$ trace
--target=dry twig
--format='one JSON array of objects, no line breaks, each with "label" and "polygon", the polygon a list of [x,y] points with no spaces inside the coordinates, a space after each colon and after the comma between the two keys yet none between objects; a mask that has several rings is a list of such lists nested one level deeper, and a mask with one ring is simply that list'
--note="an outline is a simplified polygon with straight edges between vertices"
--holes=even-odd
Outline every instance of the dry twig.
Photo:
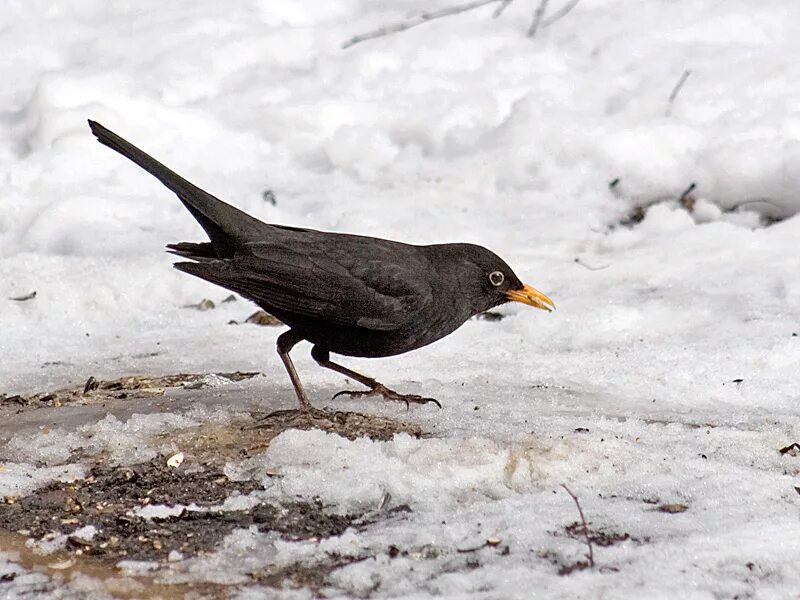
[{"label": "dry twig", "polygon": [[[492,14],[492,18],[498,18],[514,0],[475,0],[465,4],[429,12],[424,12],[405,21],[387,25],[366,33],[354,36],[342,44],[342,49],[346,49],[358,43],[401,32],[434,20],[476,9],[489,4],[498,4]],[[548,27],[572,11],[580,0],[570,0],[560,9],[549,17],[544,19],[549,0],[540,0],[534,12],[532,22],[527,33],[527,37],[532,38],[540,28]]]},{"label": "dry twig", "polygon": [[742,207],[753,204],[766,204],[779,209],[783,210],[785,207],[767,198],[757,198],[753,199],[750,199],[739,202],[730,207],[729,211],[733,211],[737,210]]},{"label": "dry twig", "polygon": [[539,3],[534,11],[533,19],[527,33],[527,37],[533,38],[538,30],[547,8],[549,0],[539,0]]},{"label": "dry twig", "polygon": [[577,507],[582,523],[583,531],[588,549],[588,553],[587,557],[589,568],[594,568],[593,547],[589,533],[588,525],[578,499],[565,484],[561,484],[561,485],[574,501]]},{"label": "dry twig", "polygon": [[665,112],[665,116],[668,117],[671,115],[672,107],[674,103],[677,96],[691,73],[691,70],[687,70],[684,71],[675,85],[668,99],[667,107]]},{"label": "dry twig", "polygon": [[493,18],[498,18],[513,1],[514,0],[501,0],[500,4],[495,10],[492,15]]},{"label": "dry twig", "polygon": [[35,290],[27,294],[21,296],[11,297],[8,299],[10,300],[18,302],[22,302],[30,300],[35,298],[37,294]]},{"label": "dry twig", "polygon": [[[492,3],[502,2],[507,5],[511,1],[501,0],[476,0],[462,5],[447,8],[436,11],[422,13],[404,22],[387,25],[367,33],[355,36],[343,43],[342,48],[346,49],[358,43],[404,31],[409,29],[437,19],[469,11]],[[504,5],[497,9],[505,9]]]},{"label": "dry twig", "polygon": [[573,259],[575,263],[591,271],[603,270],[610,267],[612,265],[607,264],[600,266],[593,266],[589,265],[582,261],[581,257],[577,257]]},{"label": "dry twig", "polygon": [[683,192],[678,199],[679,204],[689,212],[693,212],[696,200],[692,193],[697,186],[695,182],[691,182],[689,186]]},{"label": "dry twig", "polygon": [[546,19],[543,19],[541,23],[541,28],[545,28],[548,27],[571,12],[580,1],[581,0],[572,0],[564,5],[560,10],[556,12]]}]

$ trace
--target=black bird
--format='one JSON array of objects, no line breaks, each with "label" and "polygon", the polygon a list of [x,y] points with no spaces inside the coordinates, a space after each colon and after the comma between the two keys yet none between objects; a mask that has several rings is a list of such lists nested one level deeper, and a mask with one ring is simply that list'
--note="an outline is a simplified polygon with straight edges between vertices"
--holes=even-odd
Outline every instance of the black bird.
[{"label": "black bird", "polygon": [[365,357],[386,357],[414,350],[450,334],[471,317],[509,301],[517,301],[548,311],[553,309],[552,300],[534,288],[523,284],[503,260],[485,247],[463,243],[419,246],[371,237],[326,232],[264,223],[198,188],[132,144],[96,122],[89,120],[90,129],[100,142],[129,159],[161,181],[180,200],[205,231],[211,241],[199,243],[184,242],[167,245],[168,251],[193,262],[175,262],[177,269],[216,284],[251,300],[290,327],[277,338],[277,351],[288,373],[303,411],[312,409],[289,355],[293,346],[304,339],[314,344],[310,354],[319,365],[342,374],[368,387],[367,391],[339,392],[353,396],[380,395],[387,399],[418,403],[437,402],[431,398],[396,393],[373,379],[331,361],[329,353]]}]

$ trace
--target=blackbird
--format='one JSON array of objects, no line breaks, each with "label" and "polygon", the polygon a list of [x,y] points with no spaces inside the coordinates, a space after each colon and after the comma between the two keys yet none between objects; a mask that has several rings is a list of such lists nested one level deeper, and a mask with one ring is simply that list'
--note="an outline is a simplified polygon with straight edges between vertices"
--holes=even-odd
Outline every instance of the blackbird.
[{"label": "blackbird", "polygon": [[312,409],[290,357],[290,349],[303,339],[313,344],[311,356],[321,366],[344,375],[366,386],[368,390],[338,392],[352,396],[382,395],[385,399],[416,403],[437,402],[431,398],[394,392],[375,380],[331,361],[330,353],[360,357],[386,357],[414,350],[447,336],[473,316],[512,300],[550,311],[555,306],[549,298],[531,286],[524,285],[507,264],[493,252],[478,245],[458,243],[418,246],[372,237],[335,233],[264,223],[200,189],[118,135],[90,119],[89,126],[99,142],[121,154],[157,178],[176,195],[208,235],[210,242],[168,244],[168,251],[190,261],[174,263],[175,268],[238,293],[274,315],[290,328],[277,338],[277,351],[285,366],[303,412]]}]

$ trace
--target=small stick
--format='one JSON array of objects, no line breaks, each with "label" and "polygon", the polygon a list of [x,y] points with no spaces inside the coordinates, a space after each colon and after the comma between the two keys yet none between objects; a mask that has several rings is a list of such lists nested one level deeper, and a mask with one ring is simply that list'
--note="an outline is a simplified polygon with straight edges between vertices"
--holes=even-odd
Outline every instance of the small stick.
[{"label": "small stick", "polygon": [[346,49],[358,43],[401,32],[428,22],[437,19],[461,13],[498,2],[505,2],[505,0],[476,0],[462,5],[447,8],[436,11],[422,13],[404,22],[387,25],[378,29],[362,34],[353,37],[342,44],[342,49]]},{"label": "small stick", "polygon": [[678,199],[679,204],[690,212],[692,212],[695,204],[695,199],[690,195],[696,187],[696,183],[692,182],[685,190]]},{"label": "small stick", "polygon": [[677,96],[691,73],[691,70],[687,69],[682,74],[675,85],[668,99],[668,104],[665,112],[665,116],[667,117],[671,116],[672,107]]},{"label": "small stick", "polygon": [[558,11],[546,19],[543,20],[540,27],[544,28],[548,27],[571,12],[580,1],[581,0],[572,0],[566,4]]},{"label": "small stick", "polygon": [[779,209],[783,209],[784,207],[774,202],[769,199],[763,198],[756,199],[746,200],[733,205],[728,211],[728,212],[736,210],[746,205],[762,203],[767,204]]},{"label": "small stick", "polygon": [[696,188],[696,182],[691,182],[689,186],[686,189],[679,197],[679,202],[683,202],[688,195]]},{"label": "small stick", "polygon": [[501,0],[499,5],[493,13],[492,17],[496,19],[504,12],[507,7],[511,4],[513,0]]},{"label": "small stick", "polygon": [[583,262],[579,256],[573,259],[575,263],[591,271],[596,271],[603,270],[610,267],[612,265],[608,264],[600,266],[591,266]]},{"label": "small stick", "polygon": [[561,485],[571,497],[574,501],[577,507],[581,520],[583,526],[583,530],[588,548],[588,553],[587,557],[590,568],[594,568],[593,548],[589,533],[588,525],[578,499],[565,484],[561,484]]},{"label": "small stick", "polygon": [[542,20],[546,11],[549,0],[540,0],[539,3],[534,12],[533,19],[527,33],[527,38],[533,38],[538,30]]},{"label": "small stick", "polygon": [[22,296],[10,297],[9,300],[20,302],[22,302],[30,300],[35,298],[37,294],[35,290],[31,292]]}]

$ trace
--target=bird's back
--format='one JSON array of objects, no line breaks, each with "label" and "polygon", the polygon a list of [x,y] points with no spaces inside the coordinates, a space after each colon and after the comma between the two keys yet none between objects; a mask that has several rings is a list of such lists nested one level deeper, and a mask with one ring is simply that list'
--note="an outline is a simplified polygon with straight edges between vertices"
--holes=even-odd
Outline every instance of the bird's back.
[{"label": "bird's back", "polygon": [[175,264],[176,268],[240,294],[272,313],[308,340],[333,352],[357,356],[387,356],[412,350],[443,337],[458,327],[470,316],[469,308],[452,297],[457,285],[442,260],[441,247],[416,246],[378,238],[318,231],[265,223],[205,192],[129,142],[96,122],[89,121],[91,129],[100,142],[121,154],[157,178],[176,195],[208,234],[210,242],[181,242],[167,246],[171,252],[189,260]]}]

